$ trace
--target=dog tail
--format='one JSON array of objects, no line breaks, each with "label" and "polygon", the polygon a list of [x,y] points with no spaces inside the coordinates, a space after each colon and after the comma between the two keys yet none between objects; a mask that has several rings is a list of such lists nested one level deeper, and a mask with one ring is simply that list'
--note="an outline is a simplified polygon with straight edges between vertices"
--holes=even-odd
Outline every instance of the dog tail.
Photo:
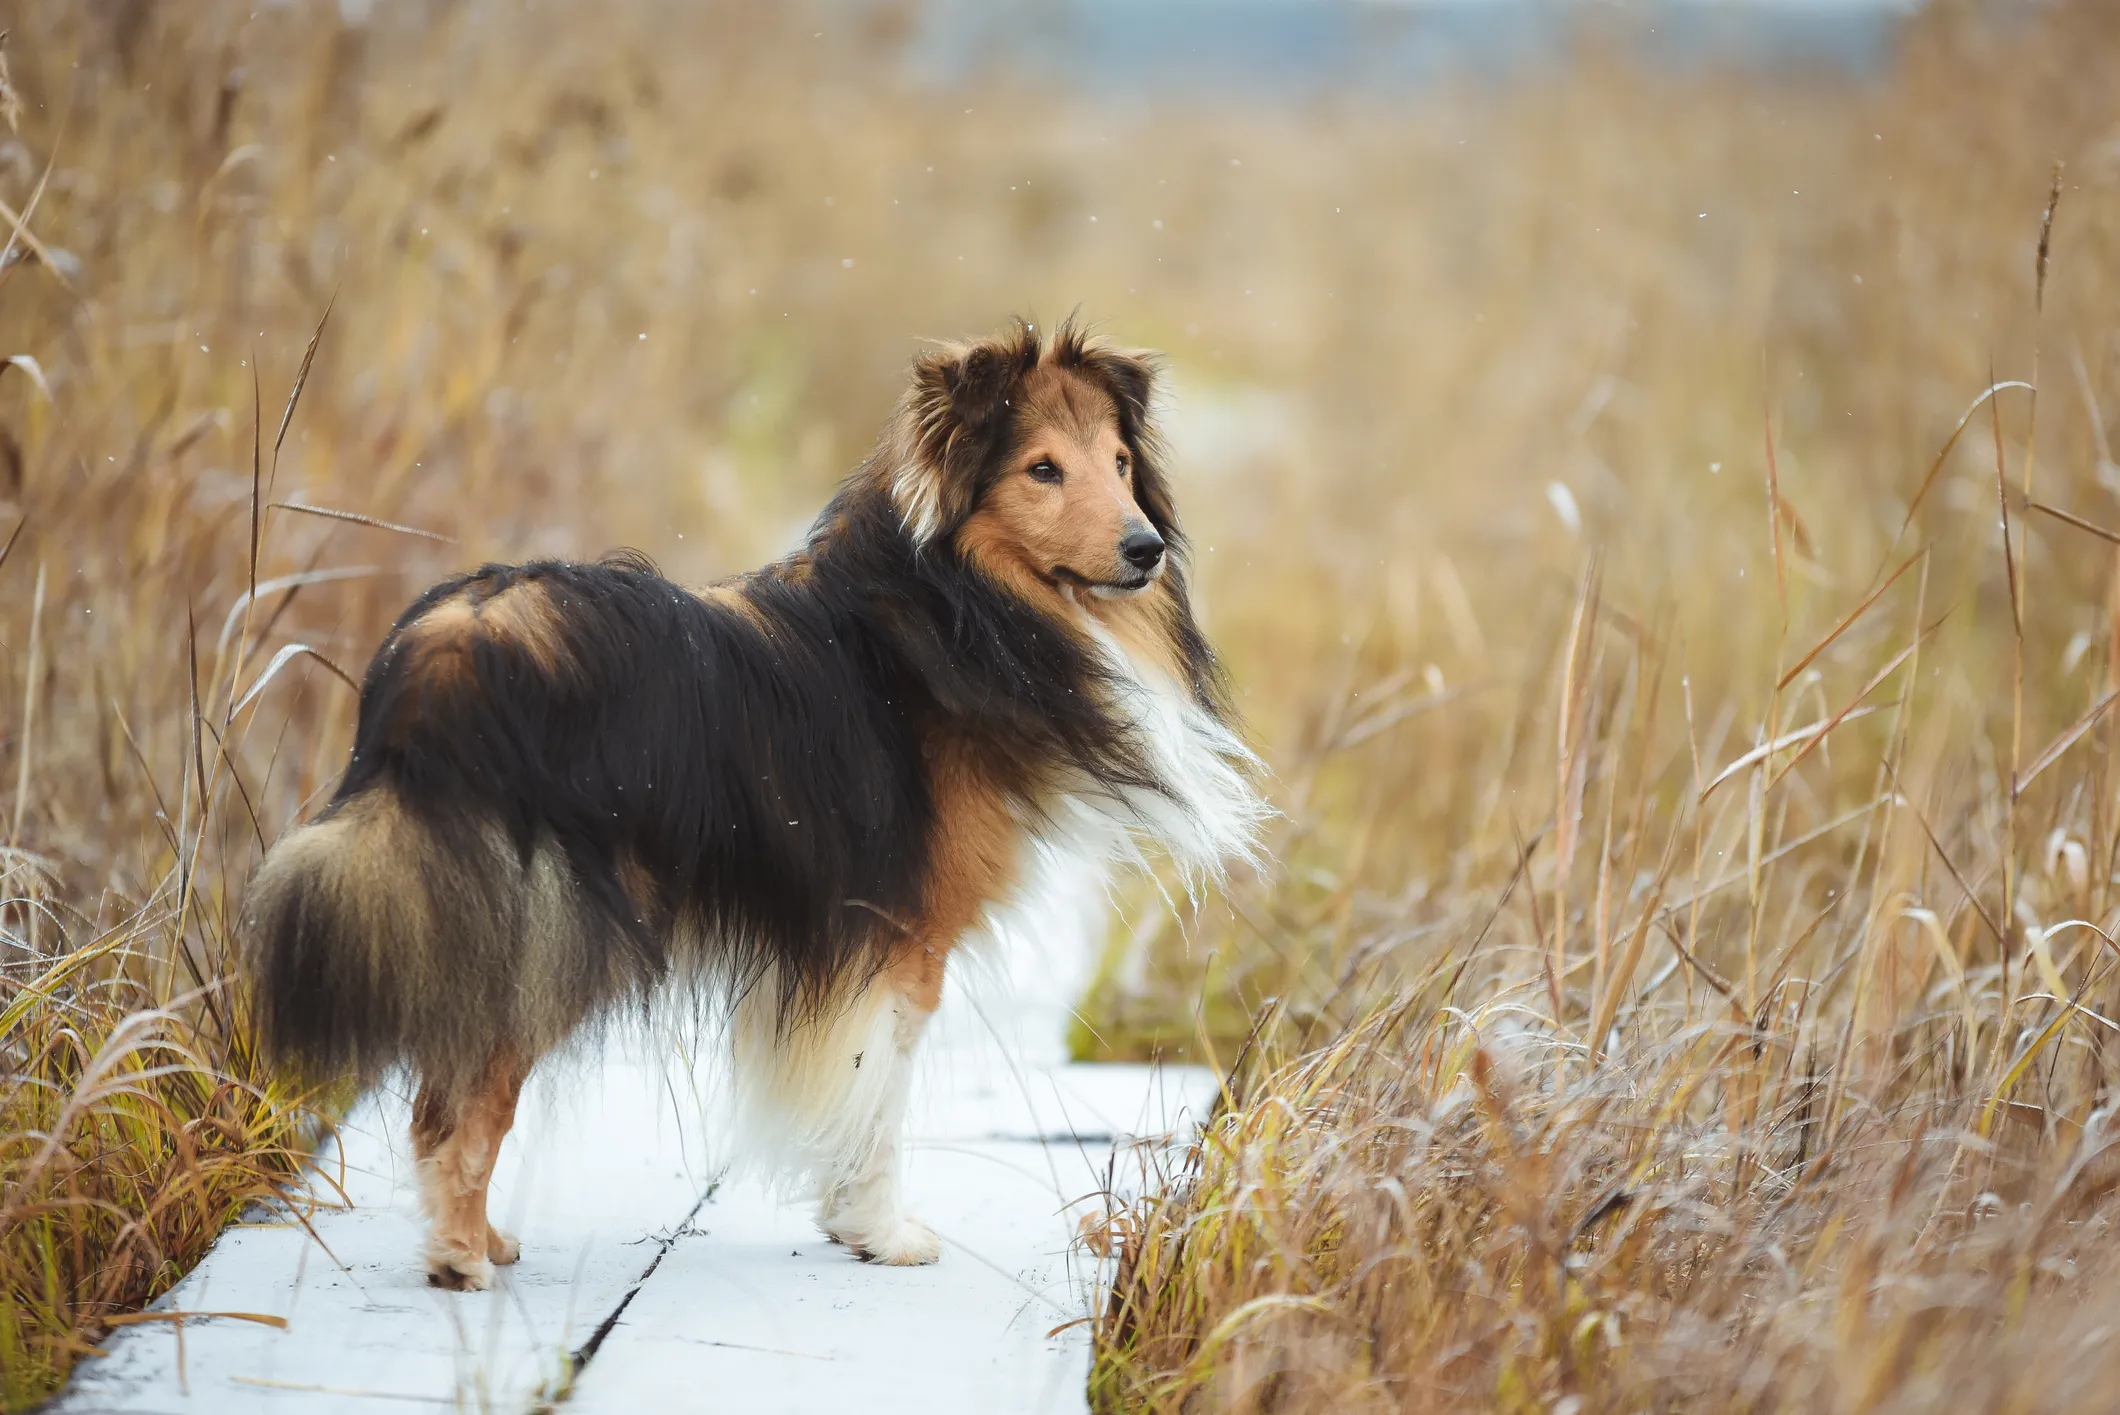
[{"label": "dog tail", "polygon": [[306,1079],[321,1081],[352,1074],[365,1084],[401,1061],[444,1086],[473,1079],[504,1051],[534,1060],[571,1032],[598,990],[590,976],[581,895],[557,853],[540,849],[524,860],[499,829],[440,822],[408,808],[387,785],[379,784],[337,802],[322,818],[287,834],[272,848],[251,882],[245,906],[242,952],[262,1048],[272,1061]]}]

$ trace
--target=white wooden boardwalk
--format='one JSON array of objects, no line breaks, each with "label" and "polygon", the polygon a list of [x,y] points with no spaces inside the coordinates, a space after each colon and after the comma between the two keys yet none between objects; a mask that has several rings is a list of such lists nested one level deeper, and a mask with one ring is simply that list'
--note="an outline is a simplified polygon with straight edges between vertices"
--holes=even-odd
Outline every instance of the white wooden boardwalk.
[{"label": "white wooden boardwalk", "polygon": [[909,1163],[910,1207],[947,1240],[942,1262],[918,1270],[865,1266],[815,1233],[803,1205],[778,1203],[757,1180],[728,1179],[688,1073],[668,1062],[617,1056],[533,1083],[496,1175],[493,1214],[522,1240],[523,1258],[486,1294],[446,1294],[424,1285],[401,1097],[377,1094],[358,1108],[321,1167],[351,1201],[297,1223],[262,1215],[227,1232],[203,1264],[156,1307],[165,1313],[246,1313],[284,1319],[284,1329],[228,1315],[159,1320],[122,1329],[51,1408],[57,1412],[200,1412],[561,1411],[616,1415],[671,1411],[1075,1412],[1084,1409],[1088,1309],[1097,1289],[1097,1261],[1072,1241],[1119,1148],[1119,1181],[1142,1162],[1136,1139],[1175,1134],[1205,1111],[1214,1078],[1197,1070],[1063,1064],[1058,1033],[1083,960],[1079,949],[1043,968],[1014,966],[1021,1005],[946,1000],[920,1080]]}]

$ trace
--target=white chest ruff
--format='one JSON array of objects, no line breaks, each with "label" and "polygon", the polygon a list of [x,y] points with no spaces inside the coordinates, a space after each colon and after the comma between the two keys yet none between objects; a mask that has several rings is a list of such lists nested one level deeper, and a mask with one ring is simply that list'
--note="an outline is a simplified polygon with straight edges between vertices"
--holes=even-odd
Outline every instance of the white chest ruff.
[{"label": "white chest ruff", "polygon": [[1119,862],[1144,863],[1152,850],[1166,852],[1178,867],[1189,892],[1221,877],[1230,861],[1256,859],[1260,827],[1273,812],[1254,788],[1253,777],[1263,766],[1237,735],[1197,704],[1183,687],[1160,670],[1142,667],[1107,633],[1093,624],[1091,631],[1113,676],[1114,709],[1134,734],[1163,790],[1084,787],[1064,796],[1039,834],[1042,847]]}]

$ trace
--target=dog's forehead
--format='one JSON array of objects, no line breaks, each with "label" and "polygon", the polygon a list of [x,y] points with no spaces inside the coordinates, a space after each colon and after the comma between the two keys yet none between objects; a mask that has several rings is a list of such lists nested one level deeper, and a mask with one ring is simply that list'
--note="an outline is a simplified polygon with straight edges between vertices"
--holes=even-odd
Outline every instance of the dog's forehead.
[{"label": "dog's forehead", "polygon": [[1037,367],[1023,380],[1023,407],[1027,434],[1048,428],[1084,445],[1092,444],[1104,431],[1117,432],[1117,410],[1107,391],[1073,370],[1049,363]]}]

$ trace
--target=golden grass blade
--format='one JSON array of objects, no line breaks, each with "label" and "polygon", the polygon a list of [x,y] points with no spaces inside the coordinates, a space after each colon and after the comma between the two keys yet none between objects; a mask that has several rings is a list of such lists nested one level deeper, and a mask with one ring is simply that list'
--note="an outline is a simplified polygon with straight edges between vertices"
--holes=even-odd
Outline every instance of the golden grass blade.
[{"label": "golden grass blade", "polygon": [[[1517,856],[1515,866],[1467,948],[1441,993],[1444,1000],[1454,997],[1466,970],[1477,955],[1519,884],[1525,880],[1533,852],[1543,837],[1542,833],[1526,844],[1520,836],[1516,837]],[[1526,890],[1527,898],[1535,901],[1536,888]]]},{"label": "golden grass blade", "polygon": [[243,778],[239,765],[230,753],[225,735],[209,720],[203,724],[213,738],[216,751],[216,769],[225,768],[230,782],[235,786],[261,854],[268,848],[269,844],[254,800]]},{"label": "golden grass blade", "polygon": [[1920,807],[1906,795],[1895,768],[1887,761],[1884,769],[1892,776],[1895,791],[1920,825],[1934,852],[1999,946],[2007,948],[2007,936],[1982,903],[1977,893],[1967,881],[1955,862],[1944,848]]},{"label": "golden grass blade", "polygon": [[2089,731],[2120,697],[2120,689],[2107,694],[2052,741],[2013,784],[2013,792],[2020,795],[2039,776]]},{"label": "golden grass blade", "polygon": [[1612,1028],[1621,1002],[1639,964],[1650,928],[1660,911],[1671,871],[1678,857],[1679,828],[1675,828],[1667,837],[1665,849],[1650,896],[1628,934],[1608,977],[1604,978],[1594,1003],[1588,1036],[1592,1062],[1602,1057],[1607,1034]]},{"label": "golden grass blade", "polygon": [[1858,705],[1900,669],[1914,655],[1922,640],[1938,625],[1932,624],[1874,674],[1857,694],[1816,733],[1807,738],[1789,762],[1785,763],[1768,784],[1768,790],[1775,786],[1800,764],[1835,729],[1853,717]]},{"label": "golden grass blade", "polygon": [[2072,513],[2039,501],[2026,501],[2026,509],[2040,512],[2113,544],[2120,545],[2120,533],[2105,528]]},{"label": "golden grass blade", "polygon": [[29,520],[28,514],[24,513],[20,518],[4,543],[0,543],[0,568],[5,566]]},{"label": "golden grass blade", "polygon": [[1924,907],[1910,906],[1901,910],[1901,917],[1916,922],[1930,942],[1934,953],[1943,967],[1960,1002],[1963,1029],[1969,1047],[1979,1031],[1972,993],[1967,980],[1963,964],[1934,911]]},{"label": "golden grass blade", "polygon": [[225,1319],[238,1320],[285,1330],[290,1326],[286,1317],[242,1311],[178,1311],[154,1310],[113,1315],[103,1319],[106,1325],[121,1326],[164,1321],[175,1322],[208,1319]]},{"label": "golden grass blade", "polygon": [[[2035,1060],[2079,1013],[2103,1021],[2081,1007],[2075,998],[2059,998],[2063,1009],[2034,1039],[2025,1045],[1998,1083],[1994,1087],[1980,1113],[1976,1132],[1984,1137],[1990,1134],[1996,1112],[2005,1101],[2010,1090],[2018,1083]],[[2093,980],[2087,977],[2084,986],[2079,992],[2088,992]]]},{"label": "golden grass blade", "polygon": [[390,568],[374,565],[357,565],[295,572],[259,583],[254,590],[248,589],[229,608],[216,641],[216,661],[224,655],[247,610],[257,597],[312,585],[371,578],[394,573]]},{"label": "golden grass blade", "polygon": [[30,1014],[59,994],[62,988],[91,964],[126,946],[131,938],[122,925],[59,959],[41,974],[19,984],[17,992],[5,1009],[0,1009],[0,1041],[6,1041]]},{"label": "golden grass blade", "polygon": [[2057,997],[2066,999],[2069,991],[2054,961],[2049,944],[2049,934],[2045,928],[2028,930],[2028,946],[2026,951],[2039,971],[2042,982]]},{"label": "golden grass blade", "polygon": [[[2023,630],[2022,587],[2017,553],[2012,544],[2009,499],[2006,481],[2006,466],[1998,404],[1991,401],[1989,407],[1995,463],[1995,479],[2013,631],[2018,639],[2022,640]],[[2031,390],[2035,398],[2037,391],[2035,387]]]},{"label": "golden grass blade", "polygon": [[[2021,772],[2024,728],[2025,645],[2024,608],[2027,588],[2022,575],[2026,549],[2013,545],[1999,404],[1991,401],[1989,408],[1995,463],[1995,479],[2011,619],[2011,694],[2008,772],[2013,788],[2005,800],[2005,827],[2001,852],[2002,892],[2000,915],[2005,927],[2015,918],[2018,895],[2018,794],[2013,785]],[[2024,467],[2024,498],[2031,499],[2038,392],[2036,378],[2029,394],[2032,408]],[[2012,952],[2005,938],[2001,948],[2001,981],[2006,1012],[2015,991],[2011,976]],[[1996,1059],[2004,1040],[1998,1028]],[[2038,342],[2034,341],[2034,368],[2036,373]],[[1989,377],[1993,380],[1992,358]]]},{"label": "golden grass blade", "polygon": [[[378,528],[447,544],[457,544],[456,539],[437,532],[389,521],[367,515],[303,503],[274,501],[269,503],[270,507]],[[1426,710],[1427,706],[1441,705],[1436,703],[1424,705],[1416,710]]]},{"label": "golden grass blade", "polygon": [[2033,384],[2016,380],[1994,381],[1991,375],[1990,384],[1965,410],[1930,466],[1903,516],[1902,524],[1893,539],[1894,546],[1903,538],[1972,418],[2002,391],[2013,389],[2031,391]]},{"label": "golden grass blade", "polygon": [[1727,763],[1698,793],[1697,799],[1703,801],[1721,784],[1762,760],[1790,747],[1815,741],[1839,725],[1862,718],[1877,710],[1876,706],[1866,706],[1827,718],[1819,719],[1756,746]]},{"label": "golden grass blade", "polygon": [[192,606],[186,605],[186,662],[188,695],[186,718],[186,735],[188,740],[190,779],[198,806],[196,829],[191,832],[190,867],[184,870],[181,881],[178,935],[182,937],[198,856],[204,848],[212,805],[211,784],[205,764],[203,722],[204,705],[200,693],[196,620]]},{"label": "golden grass blade", "polygon": [[2043,314],[2049,272],[2051,241],[2055,217],[2062,190],[2062,183],[2065,164],[2057,159],[2053,166],[2049,196],[2043,213],[2036,251],[2035,314]]},{"label": "golden grass blade", "polygon": [[2045,933],[2050,936],[2057,935],[2065,930],[2082,929],[2092,934],[2104,947],[2106,951],[2115,954],[2116,961],[2120,961],[2120,944],[2108,930],[2089,920],[2076,918],[2062,920],[2046,928]]},{"label": "golden grass blade", "polygon": [[23,108],[23,104],[19,93],[15,87],[6,56],[6,47],[11,31],[0,28],[0,120],[6,123],[10,133],[18,132]]},{"label": "golden grass blade", "polygon": [[[1480,690],[1479,685],[1459,685],[1394,704],[1387,703],[1372,710],[1340,731],[1328,749],[1334,752],[1345,751],[1381,735],[1393,728],[1459,701]],[[454,539],[429,532],[377,522],[388,529],[402,530],[452,544],[456,543]]]},{"label": "golden grass blade", "polygon": [[1713,969],[1699,959],[1678,937],[1676,931],[1666,926],[1666,938],[1676,953],[1699,977],[1728,1002],[1734,1016],[1741,1020],[1746,1014],[1734,985],[1724,979]]},{"label": "golden grass blade", "polygon": [[[50,182],[67,123],[63,120],[59,131],[51,144],[37,182],[21,213],[19,225],[25,227],[38,208]],[[0,93],[4,93],[0,106],[4,106],[10,131],[18,131],[20,101],[7,66],[5,43],[11,31],[0,31]],[[12,231],[4,246],[0,246],[0,275],[8,271],[13,258],[16,244],[23,234],[22,230]]]},{"label": "golden grass blade", "polygon": [[53,401],[51,388],[40,362],[33,356],[25,354],[14,354],[0,361],[0,373],[11,367],[21,369],[37,388],[48,404]]},{"label": "golden grass blade", "polygon": [[12,228],[13,234],[8,244],[9,252],[17,239],[36,256],[38,265],[67,293],[78,297],[79,293],[53,258],[49,249],[27,226],[25,216],[17,212],[0,198],[0,219],[6,220]]},{"label": "golden grass blade", "polygon": [[42,682],[41,638],[47,581],[46,567],[40,562],[35,580],[30,620],[20,728],[16,736],[17,772],[9,835],[9,846],[20,848],[29,793],[37,698]]},{"label": "golden grass blade", "polygon": [[270,481],[267,488],[268,499],[272,484],[276,482],[278,459],[294,414],[310,377],[314,359],[335,305],[338,294],[334,290],[306,346],[276,433]]},{"label": "golden grass blade", "polygon": [[1928,548],[1923,548],[1901,564],[1854,609],[1847,614],[1830,632],[1785,672],[1776,684],[1777,690],[1785,689],[1822,653],[1834,643],[1856,622],[1910,569],[1928,555]]},{"label": "golden grass blade", "polygon": [[[1792,840],[1784,841],[1760,860],[1761,868],[1769,868],[1800,850],[1869,815],[1892,802],[1888,793],[1854,808]],[[1690,908],[1706,899],[1747,879],[1748,870],[1734,870],[1670,905],[1670,910]]]},{"label": "golden grass blade", "polygon": [[1583,750],[1583,725],[1588,687],[1588,663],[1596,636],[1599,572],[1595,558],[1585,568],[1577,590],[1564,654],[1555,747],[1555,912],[1547,962],[1547,981],[1556,1018],[1563,1008],[1559,982],[1568,972],[1567,912],[1561,901],[1573,864],[1578,837],[1586,761]]},{"label": "golden grass blade", "polygon": [[250,362],[253,386],[253,439],[249,505],[249,547],[246,604],[255,600],[262,532],[264,494],[262,486],[262,389],[259,363],[254,348]]},{"label": "golden grass blade", "polygon": [[457,1407],[462,1402],[455,1396],[434,1396],[359,1388],[341,1387],[236,1374],[227,1376],[232,1383],[270,1390],[367,1400],[395,1401]]},{"label": "golden grass blade", "polygon": [[1324,1312],[1328,1310],[1322,1299],[1313,1296],[1294,1294],[1268,1294],[1249,1300],[1234,1308],[1209,1331],[1201,1342],[1194,1364],[1203,1371],[1220,1353],[1221,1349],[1250,1323],[1264,1316],[1291,1311]]},{"label": "golden grass blade", "polygon": [[2105,423],[2096,390],[2092,385],[2089,372],[2083,357],[2081,343],[2077,342],[2071,346],[2071,365],[2084,406],[2087,422],[2100,472],[2114,465],[2113,450],[2105,429]]},{"label": "golden grass blade", "polygon": [[229,715],[231,719],[260,695],[282,668],[296,657],[305,656],[315,660],[358,695],[360,688],[359,682],[327,656],[307,644],[291,643],[281,647],[258,677],[231,710]]},{"label": "golden grass blade", "polygon": [[154,798],[155,804],[155,819],[160,833],[173,858],[181,849],[167,810],[167,799],[153,773],[125,714],[114,699],[110,705],[134,761]]},{"label": "golden grass blade", "polygon": [[1782,624],[1785,632],[1789,621],[1787,575],[1782,540],[1782,502],[1780,493],[1777,458],[1770,412],[1762,405],[1761,422],[1765,452],[1767,497],[1770,528],[1770,543]]}]

